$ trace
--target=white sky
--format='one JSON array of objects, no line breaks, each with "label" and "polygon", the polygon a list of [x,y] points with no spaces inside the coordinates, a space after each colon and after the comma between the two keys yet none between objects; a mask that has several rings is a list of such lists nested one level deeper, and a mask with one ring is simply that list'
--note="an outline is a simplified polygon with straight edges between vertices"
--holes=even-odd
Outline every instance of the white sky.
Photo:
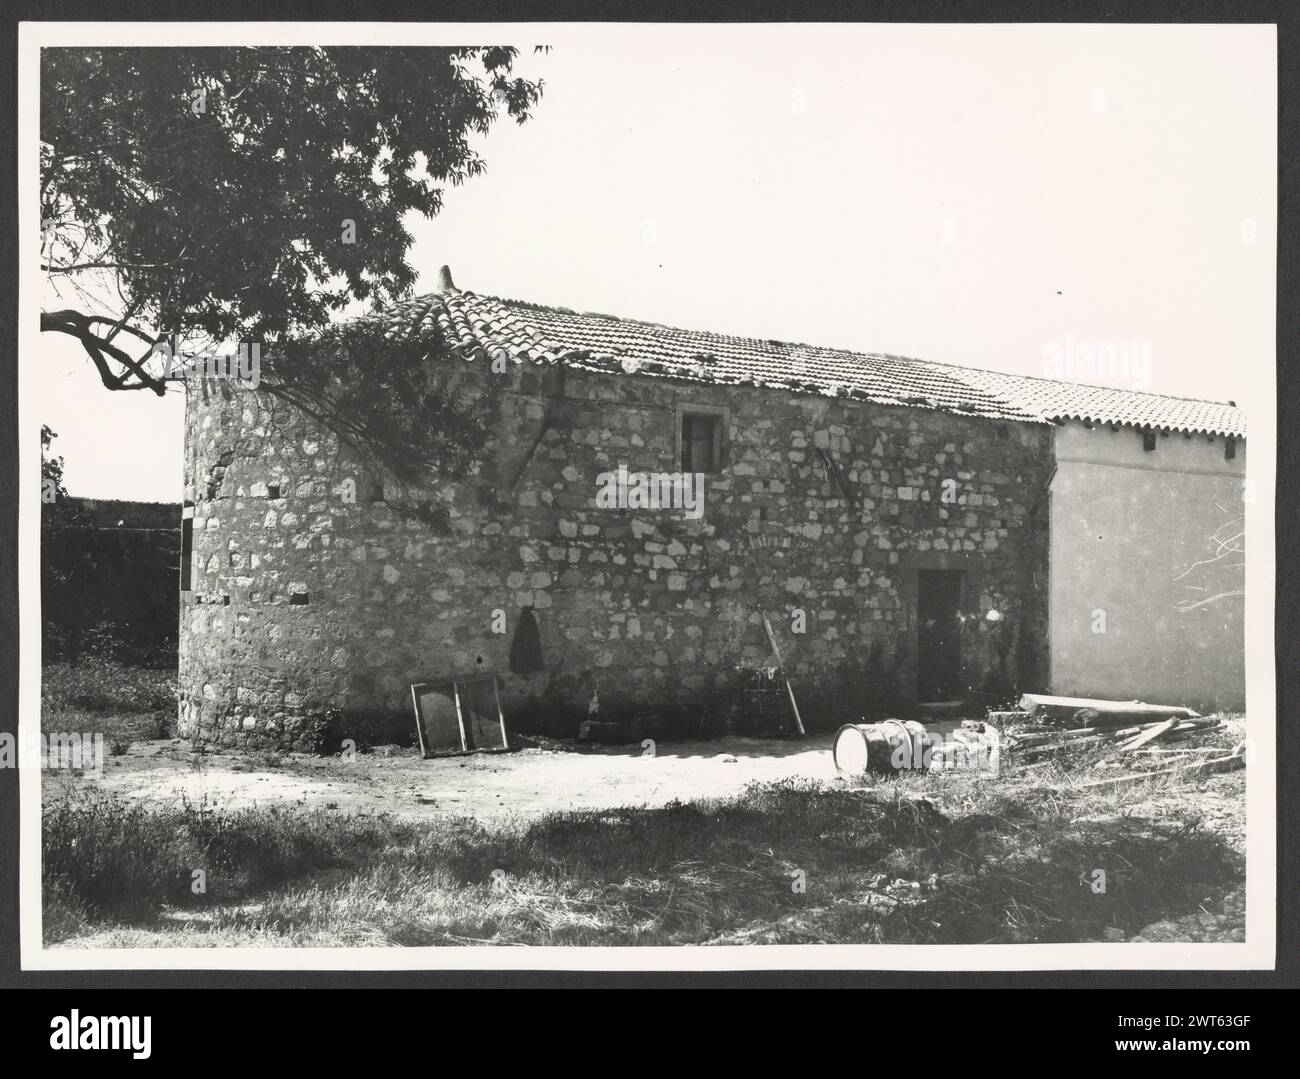
[{"label": "white sky", "polygon": [[[1043,375],[1047,350],[1073,342],[1149,347],[1152,392],[1235,400],[1252,412],[1272,411],[1274,374],[1276,64],[1273,27],[919,27],[610,27],[593,39],[554,28],[552,54],[521,57],[524,72],[545,78],[546,93],[531,123],[499,126],[482,144],[488,174],[448,193],[440,218],[411,221],[420,290],[432,289],[439,265],[449,262],[459,288],[699,328]],[[106,392],[74,342],[46,333],[40,355],[41,420],[56,429],[70,493],[97,497],[180,500],[182,398]]]}]

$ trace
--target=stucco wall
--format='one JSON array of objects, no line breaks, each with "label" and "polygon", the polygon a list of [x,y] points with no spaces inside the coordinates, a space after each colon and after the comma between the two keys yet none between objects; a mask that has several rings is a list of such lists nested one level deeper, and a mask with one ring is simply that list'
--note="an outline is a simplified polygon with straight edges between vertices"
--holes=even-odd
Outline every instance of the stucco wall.
[{"label": "stucco wall", "polygon": [[[991,694],[1044,687],[1046,658],[1046,483],[1051,466],[1051,429],[861,402],[525,365],[500,376],[483,404],[499,417],[501,436],[476,474],[438,488],[452,515],[450,535],[439,535],[368,498],[371,482],[328,437],[284,411],[273,420],[247,391],[191,391],[187,428],[187,477],[194,499],[193,591],[181,601],[181,733],[221,744],[319,745],[323,717],[335,710],[332,733],[360,737],[413,729],[408,688],[412,681],[489,668],[500,673],[509,724],[570,733],[597,692],[602,716],[651,709],[693,729],[708,704],[710,726],[727,720],[739,664],[768,658],[759,611],[769,613],[798,688],[806,723],[815,729],[903,707],[916,696],[914,586],[917,568],[960,568],[968,572],[963,645],[970,684]],[[675,511],[596,509],[597,474],[613,469],[676,471],[676,413],[682,403],[726,410],[727,468],[706,481],[707,508],[699,521]],[[510,642],[522,607],[535,607],[546,671],[523,675],[509,673]],[[553,420],[514,490],[508,483],[550,412]],[[825,447],[859,501],[851,506],[817,453]],[[805,611],[806,634],[792,633],[792,611]],[[356,482],[355,504],[338,493],[348,478]],[[492,632],[497,611],[505,613],[507,633]],[[942,501],[945,478],[955,503]]]},{"label": "stucco wall", "polygon": [[1246,458],[1245,442],[1236,443],[1236,459],[1225,460],[1225,438],[1181,434],[1157,435],[1155,450],[1144,451],[1141,431],[1102,425],[1089,429],[1077,422],[1063,425],[1056,432],[1057,471],[1051,485],[1051,680],[1054,693],[1230,709],[1244,708],[1244,630],[1242,597],[1232,596],[1182,613],[1178,605],[1242,587],[1241,558],[1232,556],[1176,579],[1200,560],[1214,557],[1211,534],[1232,535],[1242,517],[1242,488]]}]

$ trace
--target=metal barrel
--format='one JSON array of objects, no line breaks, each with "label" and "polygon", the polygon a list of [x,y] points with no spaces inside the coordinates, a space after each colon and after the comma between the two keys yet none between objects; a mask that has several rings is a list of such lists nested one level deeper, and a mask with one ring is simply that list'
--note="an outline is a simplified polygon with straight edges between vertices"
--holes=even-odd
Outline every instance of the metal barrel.
[{"label": "metal barrel", "polygon": [[846,724],[837,730],[833,744],[833,756],[837,770],[849,775],[862,775],[868,773],[893,774],[906,770],[921,770],[927,765],[930,751],[936,741],[919,722],[888,719],[878,723]]}]

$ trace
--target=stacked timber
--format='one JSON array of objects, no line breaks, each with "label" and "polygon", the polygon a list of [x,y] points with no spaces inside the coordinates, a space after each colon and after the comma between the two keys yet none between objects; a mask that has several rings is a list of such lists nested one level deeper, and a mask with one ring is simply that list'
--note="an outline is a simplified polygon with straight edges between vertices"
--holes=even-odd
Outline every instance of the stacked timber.
[{"label": "stacked timber", "polygon": [[1019,703],[1020,711],[1033,720],[1065,720],[1079,726],[1100,727],[1149,722],[1171,718],[1184,719],[1199,718],[1199,713],[1189,708],[1177,706],[1155,705],[1137,701],[1124,702],[1085,698],[1063,697],[1024,693]]},{"label": "stacked timber", "polygon": [[1015,735],[1008,739],[1008,748],[1024,759],[1052,755],[1065,751],[1075,751],[1088,747],[1113,745],[1116,752],[1123,754],[1134,752],[1155,742],[1173,743],[1225,730],[1225,725],[1214,718],[1197,717],[1193,718],[1172,718],[1124,727],[1096,725],[1064,730],[1038,732]]}]

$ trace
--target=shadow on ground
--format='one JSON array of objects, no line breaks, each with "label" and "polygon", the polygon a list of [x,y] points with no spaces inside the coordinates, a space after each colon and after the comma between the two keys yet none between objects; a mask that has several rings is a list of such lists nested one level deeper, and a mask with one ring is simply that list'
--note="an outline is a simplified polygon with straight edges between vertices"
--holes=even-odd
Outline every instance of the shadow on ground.
[{"label": "shadow on ground", "polygon": [[[969,811],[946,816],[928,799],[893,784],[860,791],[799,782],[760,786],[731,801],[561,813],[509,828],[460,818],[424,823],[381,817],[341,817],[318,811],[259,810],[205,817],[193,808],[157,813],[101,805],[47,815],[45,845],[47,928],[53,939],[143,944],[446,944],[1007,943],[1124,939],[1152,922],[1194,912],[1203,899],[1240,884],[1243,862],[1221,837],[1200,827],[1193,812],[1158,819],[1116,811],[1086,815],[1051,793],[973,796]],[[95,842],[103,855],[92,872],[71,852]],[[208,865],[206,895],[189,894],[193,865]]]}]

